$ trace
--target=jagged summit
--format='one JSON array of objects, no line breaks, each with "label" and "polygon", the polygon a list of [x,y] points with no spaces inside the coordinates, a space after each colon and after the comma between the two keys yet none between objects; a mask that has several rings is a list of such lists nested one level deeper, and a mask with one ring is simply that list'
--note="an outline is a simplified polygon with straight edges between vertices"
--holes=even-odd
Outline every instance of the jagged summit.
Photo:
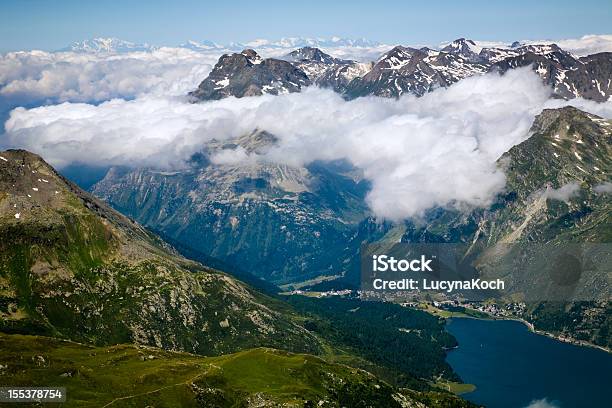
[{"label": "jagged summit", "polygon": [[459,38],[440,50],[443,52],[451,53],[461,55],[467,58],[474,59],[479,59],[479,55],[482,49],[482,47],[477,46],[475,42],[471,40],[463,38]]},{"label": "jagged summit", "polygon": [[253,49],[246,49],[239,53],[224,54],[219,60],[208,77],[199,85],[198,89],[189,94],[196,100],[204,100],[219,99],[230,96],[241,97],[268,94],[275,95],[300,91],[302,87],[311,83],[308,77],[303,71],[286,61],[272,58],[263,59]]},{"label": "jagged summit", "polygon": [[352,81],[347,88],[347,96],[352,97],[371,95],[390,97],[398,97],[406,93],[420,96],[438,87],[445,87],[466,77],[487,72],[487,66],[455,52],[451,53],[423,48],[419,49],[400,46],[396,46],[380,58],[369,73]]},{"label": "jagged summit", "polygon": [[382,68],[393,69],[398,69],[405,65],[413,56],[417,55],[426,56],[426,52],[419,49],[397,45],[390,50],[379,58],[375,66],[378,66]]},{"label": "jagged summit", "polygon": [[287,57],[294,61],[308,61],[317,62],[325,64],[331,64],[340,62],[342,61],[335,58],[330,55],[325,53],[318,48],[312,47],[303,47],[289,53]]},{"label": "jagged summit", "polygon": [[251,49],[245,49],[240,53],[245,56],[251,64],[259,64],[264,61],[263,60],[257,53],[255,50]]}]

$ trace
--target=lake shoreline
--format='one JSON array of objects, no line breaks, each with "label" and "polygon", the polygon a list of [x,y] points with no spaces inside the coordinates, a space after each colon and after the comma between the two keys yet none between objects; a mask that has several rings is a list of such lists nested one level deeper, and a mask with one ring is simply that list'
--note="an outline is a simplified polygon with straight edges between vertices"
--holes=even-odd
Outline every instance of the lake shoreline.
[{"label": "lake shoreline", "polygon": [[478,317],[465,314],[465,316],[451,316],[444,319],[461,318],[465,318],[483,320],[500,320],[517,321],[523,323],[533,333],[551,338],[563,343],[575,345],[577,346],[594,348],[608,353],[612,353],[612,349],[592,343],[587,341],[575,339],[576,338],[562,336],[542,330],[536,329],[533,323],[521,318],[515,317],[501,317],[488,314],[488,317]]}]

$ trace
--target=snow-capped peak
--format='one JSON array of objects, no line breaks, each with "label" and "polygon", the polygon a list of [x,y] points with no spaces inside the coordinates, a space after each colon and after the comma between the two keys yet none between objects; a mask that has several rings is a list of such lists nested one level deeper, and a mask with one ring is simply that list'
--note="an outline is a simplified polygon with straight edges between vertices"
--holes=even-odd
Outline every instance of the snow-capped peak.
[{"label": "snow-capped peak", "polygon": [[188,40],[187,42],[180,45],[179,47],[193,50],[197,51],[202,50],[209,50],[220,49],[224,48],[223,46],[211,41],[206,40],[202,41]]},{"label": "snow-capped peak", "polygon": [[441,50],[445,52],[466,55],[476,55],[480,53],[483,47],[478,46],[473,40],[462,38],[460,38],[455,40]]},{"label": "snow-capped peak", "polygon": [[287,37],[276,40],[258,39],[243,43],[230,43],[224,47],[231,50],[240,50],[246,48],[294,48],[311,47],[315,48],[338,47],[372,47],[382,44],[361,38],[362,39],[349,39],[337,37],[333,37],[329,39],[321,38],[291,37]]},{"label": "snow-capped peak", "polygon": [[74,42],[69,46],[59,51],[68,51],[86,53],[115,53],[139,51],[150,51],[156,48],[146,43],[140,44],[111,37],[98,37],[96,38]]},{"label": "snow-capped peak", "polygon": [[253,64],[260,64],[264,61],[263,60],[254,50],[250,49],[246,49],[241,52],[242,56],[243,55]]}]

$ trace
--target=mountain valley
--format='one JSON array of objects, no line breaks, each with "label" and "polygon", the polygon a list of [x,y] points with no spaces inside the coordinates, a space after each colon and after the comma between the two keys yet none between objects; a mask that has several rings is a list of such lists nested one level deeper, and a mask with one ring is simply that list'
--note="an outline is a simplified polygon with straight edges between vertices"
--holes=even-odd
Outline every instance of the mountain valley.
[{"label": "mountain valley", "polygon": [[[188,406],[274,406],[280,402],[309,407],[313,402],[332,407],[340,403],[406,407],[471,406],[431,383],[436,378],[459,381],[445,361],[444,349],[454,341],[444,330],[444,322],[426,313],[388,305],[399,320],[386,323],[389,336],[418,353],[403,362],[377,358],[364,346],[375,339],[379,331],[365,332],[360,345],[348,336],[352,328],[339,325],[335,318],[312,306],[296,308],[277,296],[268,296],[224,273],[185,258],[151,232],[107,206],[62,177],[38,156],[21,149],[0,152],[1,177],[0,218],[2,266],[0,270],[0,342],[6,353],[1,357],[0,376],[17,380],[19,384],[50,384],[68,386],[73,394],[69,406],[81,406],[80,399],[114,402],[121,400],[147,401],[149,397],[161,398],[163,406],[178,398]],[[405,333],[396,328],[404,325],[417,326],[438,340]],[[127,385],[113,383],[112,374],[124,379],[133,370],[134,381]],[[252,372],[247,385],[237,373]],[[371,324],[382,325],[383,317],[377,315]],[[295,355],[277,349],[319,355]],[[287,371],[298,377],[289,382]],[[112,377],[103,374],[111,366]],[[362,369],[378,374],[377,378]]]}]

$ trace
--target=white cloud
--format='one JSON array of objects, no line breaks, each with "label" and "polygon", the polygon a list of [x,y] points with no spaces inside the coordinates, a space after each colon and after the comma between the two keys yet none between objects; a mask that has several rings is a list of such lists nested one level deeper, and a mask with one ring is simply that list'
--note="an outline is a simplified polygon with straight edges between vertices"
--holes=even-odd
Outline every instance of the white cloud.
[{"label": "white cloud", "polygon": [[547,399],[538,399],[540,400],[535,400],[533,401],[527,406],[524,408],[559,408],[559,406],[557,403],[550,401]]},{"label": "white cloud", "polygon": [[132,52],[119,54],[29,51],[11,52],[0,56],[0,97],[8,104],[15,107],[17,103],[31,104],[52,103],[68,101],[75,102],[97,102],[117,98],[133,98],[146,93],[161,95],[182,95],[195,88],[208,74],[220,55],[219,52],[203,53],[181,48],[162,48],[149,52]]},{"label": "white cloud", "polygon": [[544,194],[548,199],[562,201],[567,202],[573,197],[577,195],[580,190],[580,185],[576,182],[570,182],[556,189],[550,187],[545,190]]},{"label": "white cloud", "polygon": [[608,182],[605,182],[594,186],[593,190],[597,193],[600,194],[612,194],[612,183]]},{"label": "white cloud", "polygon": [[563,49],[579,56],[583,56],[603,52],[612,52],[612,35],[586,35],[578,39],[568,39],[556,41],[553,41]]},{"label": "white cloud", "polygon": [[[374,97],[346,101],[332,91],[313,88],[289,95],[226,99],[198,104],[187,104],[183,98],[145,95],[131,101],[114,100],[97,105],[68,103],[31,109],[15,108],[6,124],[5,145],[18,146],[40,153],[54,165],[63,166],[73,162],[84,162],[94,165],[111,165],[179,167],[211,138],[221,140],[242,135],[257,128],[266,130],[280,138],[277,146],[258,159],[300,166],[315,160],[346,159],[359,168],[373,184],[367,201],[378,216],[394,219],[418,215],[434,205],[486,205],[505,185],[504,175],[495,165],[496,159],[511,147],[525,139],[533,119],[543,108],[564,103],[549,100],[550,91],[529,68],[510,71],[504,76],[493,74],[466,79],[446,89],[439,89],[420,98],[407,95],[398,100]],[[252,163],[245,151],[232,150],[212,157],[218,163]],[[592,106],[597,110],[610,112],[611,102]]]},{"label": "white cloud", "polygon": [[210,157],[210,161],[215,164],[220,165],[236,165],[254,161],[255,157],[250,157],[244,148],[240,146],[236,148],[232,149],[224,149],[214,154]]}]

